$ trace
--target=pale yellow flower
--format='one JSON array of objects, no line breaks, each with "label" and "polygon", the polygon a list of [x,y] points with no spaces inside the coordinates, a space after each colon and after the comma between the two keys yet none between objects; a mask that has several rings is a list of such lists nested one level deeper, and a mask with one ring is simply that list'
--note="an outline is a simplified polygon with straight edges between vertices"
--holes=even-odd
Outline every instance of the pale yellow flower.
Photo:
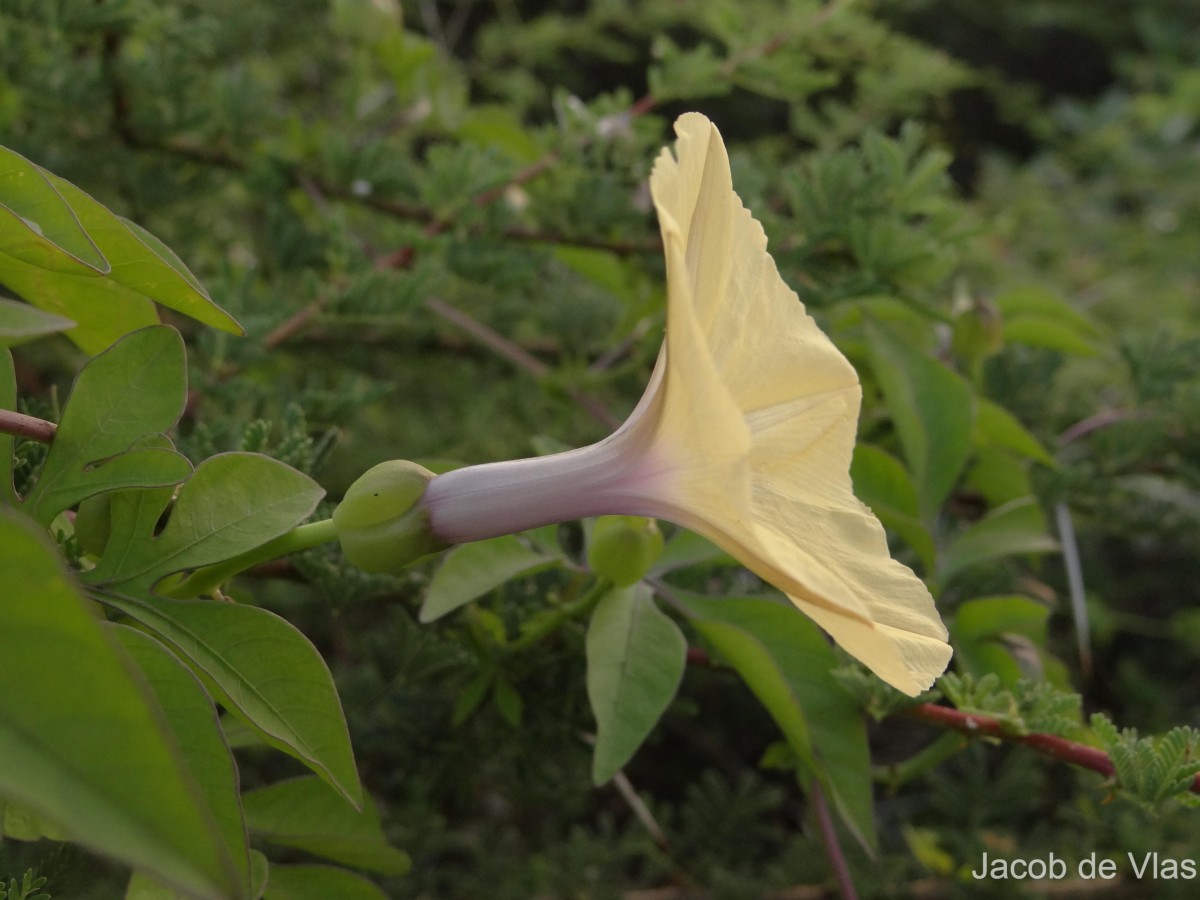
[{"label": "pale yellow flower", "polygon": [[849,472],[861,395],[857,374],[782,280],[767,250],[764,232],[733,191],[726,150],[716,127],[699,113],[678,119],[676,154],[664,149],[649,180],[666,252],[668,295],[666,338],[649,385],[637,408],[614,434],[595,445],[552,456],[464,468],[433,478],[422,501],[434,537],[447,545],[481,539],[553,522],[603,514],[639,515],[671,520],[708,538],[784,593],[842,646],[897,689],[915,696],[943,671],[951,654],[945,631],[927,589],[911,570],[890,558],[883,528],[868,508],[854,497]]}]

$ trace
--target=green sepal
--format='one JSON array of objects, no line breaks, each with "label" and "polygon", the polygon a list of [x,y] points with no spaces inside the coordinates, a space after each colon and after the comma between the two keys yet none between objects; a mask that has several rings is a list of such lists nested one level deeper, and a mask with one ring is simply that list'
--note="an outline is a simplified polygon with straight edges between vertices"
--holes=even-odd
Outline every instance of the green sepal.
[{"label": "green sepal", "polygon": [[428,512],[420,502],[434,473],[410,461],[392,460],[378,465],[367,471],[348,489],[342,503],[334,510],[333,519],[343,552],[352,564],[367,572],[398,572],[420,557],[445,549],[448,545],[435,538],[431,531]]}]

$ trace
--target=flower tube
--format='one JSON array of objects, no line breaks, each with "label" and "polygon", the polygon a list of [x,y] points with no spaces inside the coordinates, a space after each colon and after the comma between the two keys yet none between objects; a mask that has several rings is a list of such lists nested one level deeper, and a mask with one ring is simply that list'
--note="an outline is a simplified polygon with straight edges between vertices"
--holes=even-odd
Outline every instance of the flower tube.
[{"label": "flower tube", "polygon": [[561,521],[609,513],[667,519],[705,536],[776,587],[847,650],[891,685],[913,696],[927,687],[944,669],[952,652],[930,594],[912,571],[890,558],[883,528],[870,510],[854,497],[849,473],[861,396],[857,374],[784,283],[766,249],[766,234],[734,194],[726,150],[716,127],[695,112],[678,119],[676,153],[664,148],[649,178],[667,259],[667,334],[649,384],[637,407],[618,430],[597,444],[551,456],[467,467],[431,478],[420,502],[436,543],[451,544],[480,540]]}]

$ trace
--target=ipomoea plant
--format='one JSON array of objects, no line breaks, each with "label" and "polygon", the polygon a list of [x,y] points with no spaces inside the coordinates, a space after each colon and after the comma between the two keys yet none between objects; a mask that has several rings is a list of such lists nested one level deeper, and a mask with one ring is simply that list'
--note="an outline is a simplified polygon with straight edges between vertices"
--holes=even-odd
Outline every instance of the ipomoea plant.
[{"label": "ipomoea plant", "polygon": [[[467,467],[435,477],[409,463],[390,463],[363,476],[364,488],[350,494],[335,515],[347,556],[367,569],[398,569],[423,552],[602,513],[667,519],[705,536],[785,594],[850,653],[899,690],[915,696],[943,671],[952,653],[932,599],[920,578],[890,556],[883,528],[870,510],[854,497],[849,473],[862,391],[855,371],[784,283],[766,249],[766,234],[734,194],[726,149],[714,124],[693,112],[678,119],[675,154],[664,148],[649,179],[667,257],[667,333],[649,385],[628,420],[612,435],[594,445],[550,456]],[[394,505],[364,483],[373,478],[376,487],[399,478]],[[369,502],[374,512],[364,516],[358,505]]]}]

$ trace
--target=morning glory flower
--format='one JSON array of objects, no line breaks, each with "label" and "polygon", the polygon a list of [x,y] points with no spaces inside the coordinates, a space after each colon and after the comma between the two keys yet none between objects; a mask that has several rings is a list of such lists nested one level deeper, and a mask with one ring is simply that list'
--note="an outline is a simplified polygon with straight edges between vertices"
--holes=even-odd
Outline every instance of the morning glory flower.
[{"label": "morning glory flower", "polygon": [[703,535],[781,591],[847,650],[888,683],[911,696],[928,687],[944,669],[952,652],[929,592],[912,571],[890,557],[884,530],[869,508],[854,497],[849,471],[862,392],[855,370],[814,321],[778,274],[762,228],[734,194],[726,149],[714,124],[695,112],[677,120],[675,153],[665,148],[653,167],[650,184],[668,263],[666,337],[646,391],[625,424],[597,444],[550,456],[473,466],[431,477],[419,502],[432,547],[475,541],[562,521],[611,513],[666,519]]}]

